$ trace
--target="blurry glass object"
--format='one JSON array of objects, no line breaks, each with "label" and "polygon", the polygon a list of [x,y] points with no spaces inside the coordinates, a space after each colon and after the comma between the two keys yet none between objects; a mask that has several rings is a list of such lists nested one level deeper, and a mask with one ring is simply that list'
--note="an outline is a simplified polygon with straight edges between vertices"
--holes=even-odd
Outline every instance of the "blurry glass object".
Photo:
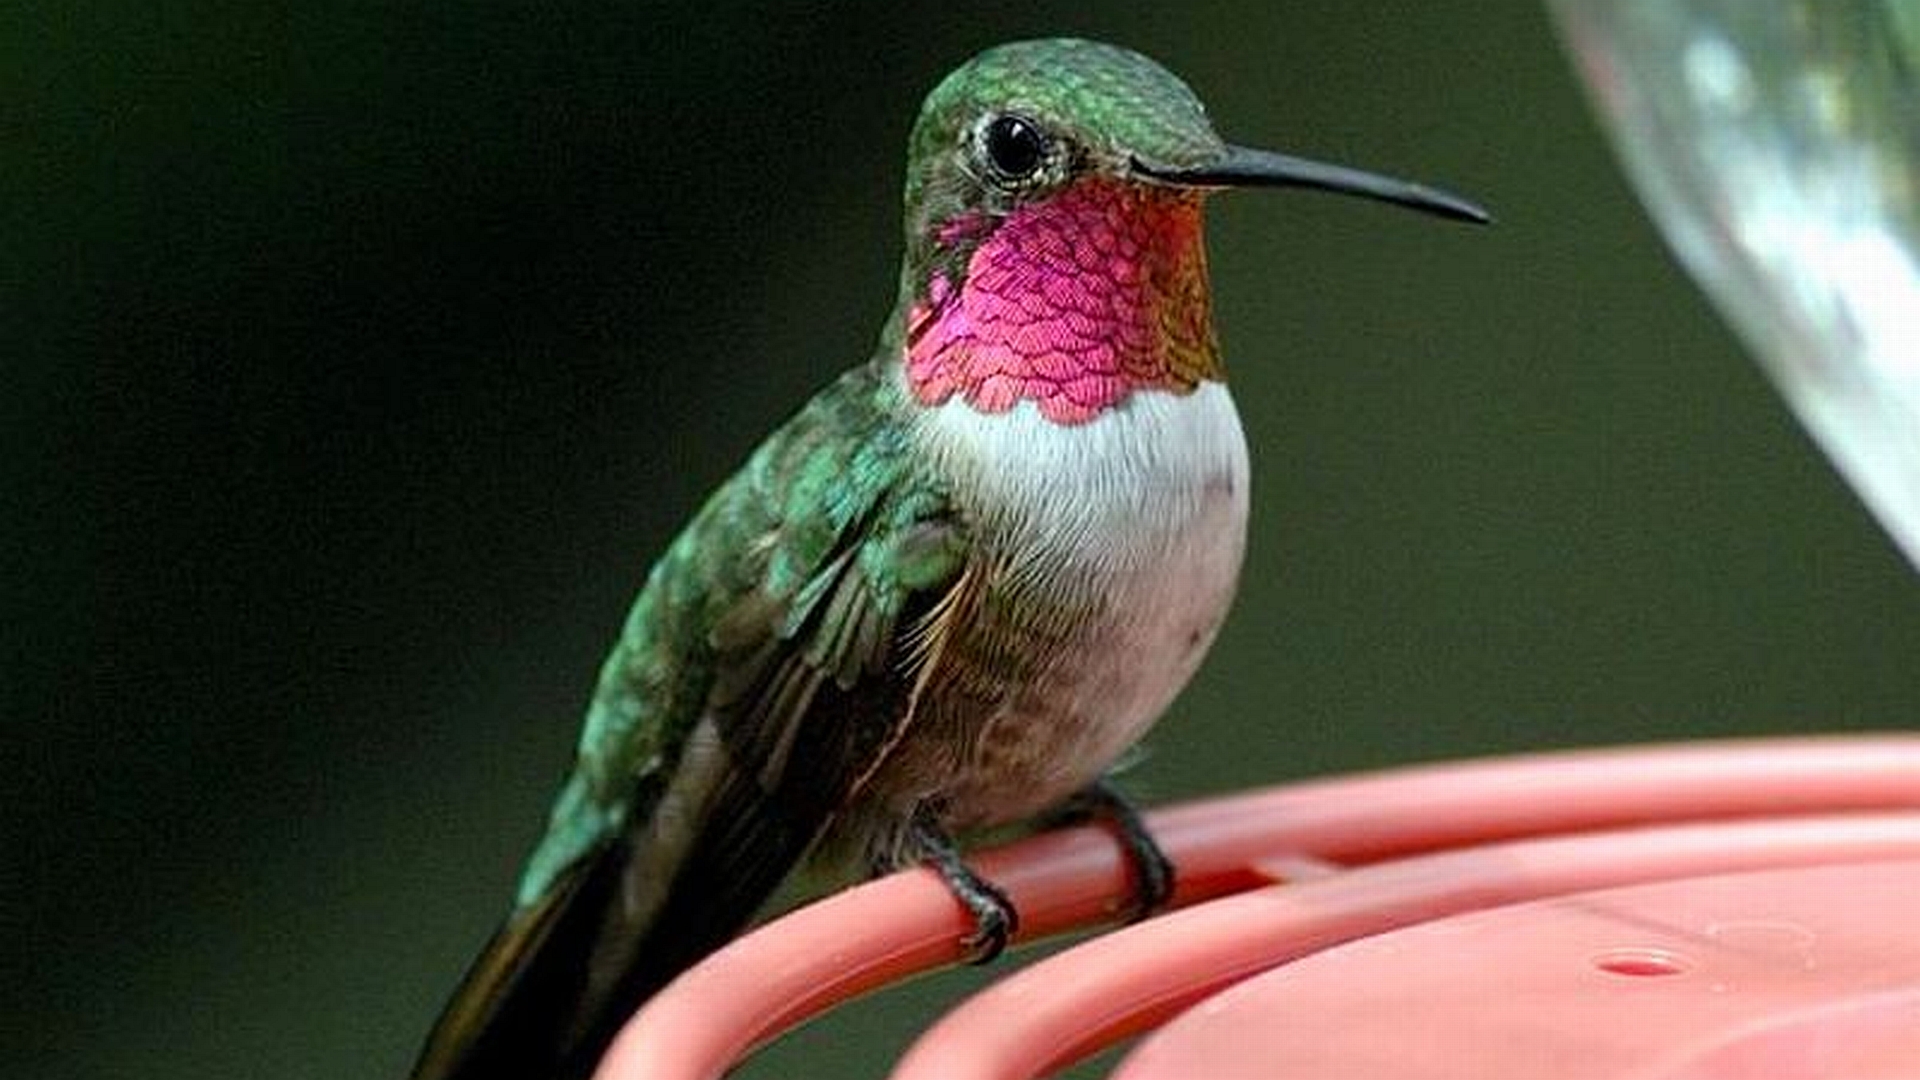
[{"label": "blurry glass object", "polygon": [[1800,418],[1916,567],[1920,567],[1920,82],[1920,3],[1915,0],[1549,0],[1593,101],[1638,192],[1678,256],[1761,362]]}]

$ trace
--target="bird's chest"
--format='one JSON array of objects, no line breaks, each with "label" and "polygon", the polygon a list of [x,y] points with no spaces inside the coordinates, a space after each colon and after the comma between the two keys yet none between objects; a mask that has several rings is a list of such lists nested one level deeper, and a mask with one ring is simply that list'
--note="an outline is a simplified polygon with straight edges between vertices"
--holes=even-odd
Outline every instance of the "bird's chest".
[{"label": "bird's chest", "polygon": [[942,418],[959,500],[978,533],[977,578],[951,627],[916,723],[928,732],[917,782],[946,807],[950,824],[960,828],[1022,818],[1051,806],[1098,776],[1155,721],[1198,666],[1231,602],[1244,548],[1248,474],[1242,431],[1225,386],[1209,382],[1191,394],[1137,393],[1123,407],[1089,424],[1060,426],[1024,412],[985,416],[964,410]]}]

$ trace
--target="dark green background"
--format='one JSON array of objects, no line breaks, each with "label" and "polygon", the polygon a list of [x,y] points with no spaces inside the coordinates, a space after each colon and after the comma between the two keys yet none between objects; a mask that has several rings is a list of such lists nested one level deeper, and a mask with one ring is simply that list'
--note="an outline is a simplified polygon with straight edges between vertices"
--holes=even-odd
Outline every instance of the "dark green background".
[{"label": "dark green background", "polygon": [[[1920,581],[1902,564],[1661,248],[1620,179],[1535,3],[1152,5],[1096,19],[1069,5],[347,5],[331,12],[260,5],[14,4],[0,36],[0,429],[6,950],[0,1072],[27,1077],[394,1077],[502,904],[568,754],[585,688],[650,559],[706,490],[812,389],[864,355],[892,298],[901,143],[920,96],[952,64],[997,39],[1070,31],[1130,43],[1186,76],[1229,137],[1455,185],[1497,210],[1486,232],[1311,194],[1231,196],[1211,215],[1218,316],[1258,476],[1247,585],[1211,662],[1156,735],[1134,783],[1161,799],[1383,763],[1626,740],[1912,725],[1920,702]],[[872,1075],[958,986],[949,979],[812,1029],[758,1075]]]}]

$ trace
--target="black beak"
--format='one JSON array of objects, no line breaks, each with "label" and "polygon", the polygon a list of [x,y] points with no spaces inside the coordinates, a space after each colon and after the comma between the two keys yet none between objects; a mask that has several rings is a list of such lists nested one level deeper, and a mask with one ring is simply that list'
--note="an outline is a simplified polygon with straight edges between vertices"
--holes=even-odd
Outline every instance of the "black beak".
[{"label": "black beak", "polygon": [[1162,167],[1134,158],[1133,171],[1158,181],[1183,186],[1219,188],[1246,187],[1300,187],[1348,194],[1402,206],[1456,220],[1487,224],[1492,218],[1480,205],[1447,191],[1342,166],[1267,151],[1230,145],[1222,158],[1202,166],[1187,168]]}]

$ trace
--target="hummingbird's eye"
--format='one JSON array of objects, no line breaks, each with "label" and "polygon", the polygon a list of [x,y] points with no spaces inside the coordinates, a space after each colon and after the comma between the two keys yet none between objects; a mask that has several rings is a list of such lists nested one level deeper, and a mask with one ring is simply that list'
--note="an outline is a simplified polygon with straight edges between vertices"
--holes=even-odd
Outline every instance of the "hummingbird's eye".
[{"label": "hummingbird's eye", "polygon": [[986,160],[1000,180],[1016,183],[1029,179],[1041,168],[1046,156],[1046,138],[1034,124],[1018,116],[1004,115],[993,119],[983,129],[981,138]]}]

